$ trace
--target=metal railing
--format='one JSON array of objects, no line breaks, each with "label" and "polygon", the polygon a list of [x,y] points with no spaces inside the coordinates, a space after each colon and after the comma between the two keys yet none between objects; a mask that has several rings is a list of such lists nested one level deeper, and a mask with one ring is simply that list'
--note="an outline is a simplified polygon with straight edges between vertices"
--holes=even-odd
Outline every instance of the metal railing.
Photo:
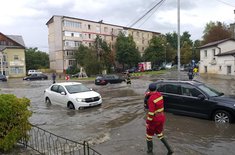
[{"label": "metal railing", "polygon": [[19,141],[19,143],[23,144],[26,148],[30,148],[40,154],[47,155],[101,155],[100,153],[93,149],[89,146],[88,142],[84,141],[80,143],[72,140],[70,140],[54,134],[45,130],[34,125],[33,124],[31,129],[24,138]]}]

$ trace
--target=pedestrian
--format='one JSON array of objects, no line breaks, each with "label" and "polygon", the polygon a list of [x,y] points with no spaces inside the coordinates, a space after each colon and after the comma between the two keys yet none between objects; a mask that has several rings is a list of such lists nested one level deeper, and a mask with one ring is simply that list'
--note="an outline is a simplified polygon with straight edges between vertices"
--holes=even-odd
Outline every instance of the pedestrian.
[{"label": "pedestrian", "polygon": [[54,71],[52,74],[52,78],[53,84],[57,82],[55,81],[56,79],[56,73]]},{"label": "pedestrian", "polygon": [[70,79],[70,76],[66,74],[65,79],[67,81],[71,80]]},{"label": "pedestrian", "polygon": [[198,71],[198,68],[195,66],[193,70],[195,76],[196,74],[197,76]]},{"label": "pedestrian", "polygon": [[164,137],[163,132],[164,122],[165,124],[164,106],[163,97],[160,92],[156,91],[156,84],[153,83],[149,85],[149,97],[147,102],[148,104],[148,110],[146,122],[146,133],[147,149],[147,153],[153,153],[153,144],[152,139],[154,135],[155,134],[156,134],[163,144],[164,144],[168,151],[168,155],[172,154],[173,152],[173,151]]},{"label": "pedestrian", "polygon": [[126,83],[129,84],[131,84],[131,80],[129,72],[128,71],[127,76]]},{"label": "pedestrian", "polygon": [[193,69],[191,67],[188,72],[189,81],[190,80],[192,80],[194,76]]}]

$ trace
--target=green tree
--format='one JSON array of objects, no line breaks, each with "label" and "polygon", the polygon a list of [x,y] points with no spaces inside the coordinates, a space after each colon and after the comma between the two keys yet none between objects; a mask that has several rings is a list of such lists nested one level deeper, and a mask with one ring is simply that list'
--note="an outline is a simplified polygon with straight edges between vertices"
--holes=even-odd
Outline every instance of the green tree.
[{"label": "green tree", "polygon": [[40,51],[36,48],[27,48],[25,51],[26,66],[26,70],[32,69],[36,69],[49,68],[49,55],[45,52]]},{"label": "green tree", "polygon": [[128,65],[129,67],[136,66],[137,64],[140,60],[140,54],[136,47],[136,45],[134,41],[132,36],[130,36],[126,37],[123,33],[119,33],[118,37],[117,38],[115,46],[116,52],[116,59],[119,63],[123,65],[123,69],[125,65]]},{"label": "green tree", "polygon": [[102,69],[102,70],[106,69],[109,72],[111,72],[111,69],[114,65],[114,55],[110,47],[105,40],[101,40],[103,39],[101,38],[97,35],[96,39],[95,40],[94,46],[96,51],[97,51],[97,58],[100,63],[101,63]]},{"label": "green tree", "polygon": [[166,43],[165,37],[163,36],[153,36],[153,37],[150,41],[150,43],[148,47],[146,49],[143,56],[143,60],[146,61],[150,61],[154,67],[154,65],[159,65],[163,63],[165,60],[165,55],[166,49],[165,49],[167,44]]},{"label": "green tree", "polygon": [[89,48],[83,45],[80,45],[77,51],[75,51],[75,58],[78,65],[78,66],[83,67],[86,72],[86,73],[88,76],[98,74],[102,71],[100,62],[98,62],[97,58],[97,54],[95,49],[93,48]]},{"label": "green tree", "polygon": [[31,128],[30,124],[28,120],[32,113],[28,110],[28,107],[30,103],[30,100],[26,98],[18,98],[15,96],[11,94],[0,94],[0,145],[0,153],[4,151],[10,151],[14,146],[20,139],[25,138],[27,133]]},{"label": "green tree", "polygon": [[218,21],[216,22],[211,22],[207,23],[203,32],[203,39],[202,43],[203,45],[208,43],[221,40],[229,38],[231,38],[232,34],[230,30],[229,29],[229,25],[224,24],[226,23],[222,23]]},{"label": "green tree", "polygon": [[[192,59],[193,47],[193,41],[189,38],[192,36],[188,33],[190,32],[185,31],[180,37],[180,45],[181,49],[180,52],[181,58],[181,62],[182,64],[187,63]],[[174,58],[175,63],[177,63],[175,58],[177,57],[178,45],[178,34],[175,32],[171,33],[167,33],[166,35],[166,38],[167,42],[171,45],[172,49],[167,53],[171,53],[170,54],[172,61]]]}]

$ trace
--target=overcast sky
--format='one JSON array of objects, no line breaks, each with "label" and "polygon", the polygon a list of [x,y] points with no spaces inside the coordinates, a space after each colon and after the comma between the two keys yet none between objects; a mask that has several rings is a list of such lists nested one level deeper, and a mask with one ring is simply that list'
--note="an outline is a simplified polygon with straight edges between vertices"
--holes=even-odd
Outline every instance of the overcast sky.
[{"label": "overcast sky", "polygon": [[[0,32],[6,35],[20,35],[23,37],[26,47],[37,47],[43,51],[48,52],[48,29],[45,23],[54,15],[60,15],[96,21],[102,20],[106,23],[124,26],[129,26],[146,12],[155,4],[161,0],[1,0],[0,7]],[[180,27],[181,33],[187,31],[192,35],[191,40],[201,39],[206,23],[213,21],[219,21],[228,24],[234,23],[235,17],[234,11],[235,9],[235,0],[180,0]],[[168,32],[177,32],[177,0],[166,0],[163,4],[148,15],[142,20],[134,26],[136,28],[163,33],[164,34]]]}]

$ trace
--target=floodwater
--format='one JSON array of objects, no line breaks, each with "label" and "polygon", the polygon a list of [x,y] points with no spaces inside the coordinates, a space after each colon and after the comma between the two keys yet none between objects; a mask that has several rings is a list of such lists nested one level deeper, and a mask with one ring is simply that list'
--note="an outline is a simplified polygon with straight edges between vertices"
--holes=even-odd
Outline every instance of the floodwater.
[{"label": "floodwater", "polygon": [[[55,105],[48,105],[44,103],[43,92],[53,82],[49,80],[41,81],[22,81],[22,79],[11,79],[6,83],[0,81],[0,93],[10,93],[14,94],[18,97],[28,97],[31,101],[31,105],[30,109],[34,112],[29,122],[53,133],[72,140],[79,141],[87,140],[98,152],[104,155],[141,155],[146,154],[145,127],[143,104],[144,93],[151,79],[144,77],[139,79],[134,79],[131,86],[126,85],[126,83],[116,84],[109,84],[105,86],[97,86],[92,82],[82,82],[87,86],[100,93],[103,98],[103,104],[100,106],[79,110],[69,110],[61,106]],[[167,119],[165,127],[165,136],[171,146],[173,147],[175,154],[182,155],[233,155],[235,151],[235,124],[231,124],[223,125],[214,123],[213,121],[167,113],[166,114]],[[232,80],[226,80],[198,77],[195,79],[202,81],[215,88],[228,94],[234,95],[235,89],[235,82]],[[166,154],[166,150],[162,143],[155,136],[154,141],[154,154]],[[166,77],[172,77],[174,73],[163,76]],[[161,77],[153,77],[152,79],[163,78]]]}]

